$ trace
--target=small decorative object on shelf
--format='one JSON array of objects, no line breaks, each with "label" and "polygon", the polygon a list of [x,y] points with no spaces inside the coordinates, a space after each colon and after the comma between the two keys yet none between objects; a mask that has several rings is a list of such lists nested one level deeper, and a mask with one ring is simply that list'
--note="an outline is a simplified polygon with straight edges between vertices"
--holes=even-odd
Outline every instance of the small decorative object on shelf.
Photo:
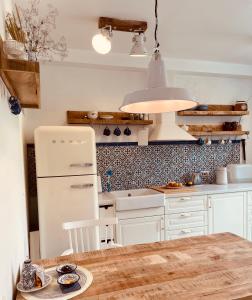
[{"label": "small decorative object on shelf", "polygon": [[248,110],[248,106],[246,101],[242,100],[238,101],[236,101],[236,103],[234,107],[234,111],[246,111]]},{"label": "small decorative object on shelf", "polygon": [[208,105],[202,104],[199,105],[194,108],[195,109],[199,111],[208,111]]},{"label": "small decorative object on shelf", "polygon": [[7,39],[9,40],[5,40],[3,43],[4,52],[8,58],[13,59],[23,59],[24,57],[25,52],[24,49],[24,44],[21,43],[13,39]]},{"label": "small decorative object on shelf", "polygon": [[34,286],[35,288],[36,270],[36,269],[32,264],[31,260],[29,259],[28,259],[24,261],[23,268],[21,274],[21,279],[22,287],[27,290],[32,289]]},{"label": "small decorative object on shelf", "polygon": [[30,6],[24,7],[16,7],[16,14],[11,15],[6,17],[6,28],[12,37],[14,39],[24,44],[25,51],[29,60],[36,61],[41,58],[52,60],[54,55],[59,55],[63,60],[67,55],[67,46],[65,37],[60,37],[58,41],[55,41],[51,34],[51,33],[56,27],[56,18],[58,14],[58,10],[50,4],[48,6],[48,14],[44,16],[41,16],[39,9],[40,0],[32,0],[28,2]]},{"label": "small decorative object on shelf", "polygon": [[9,106],[12,114],[17,115],[19,115],[21,113],[22,109],[18,98],[13,96],[11,96],[8,101],[9,102]]},{"label": "small decorative object on shelf", "polygon": [[5,53],[9,58],[17,59],[21,59],[24,57],[25,51],[24,45],[25,43],[25,34],[22,29],[20,23],[20,19],[17,7],[15,5],[16,17],[14,13],[8,13],[6,16],[5,20],[5,24],[6,30],[9,35],[11,39],[8,38],[3,44]]},{"label": "small decorative object on shelf", "polygon": [[98,117],[98,112],[96,111],[89,111],[87,114],[88,118],[91,119],[97,119]]},{"label": "small decorative object on shelf", "polygon": [[224,122],[223,126],[223,130],[226,131],[234,131],[238,129],[239,125],[239,123],[237,122]]}]

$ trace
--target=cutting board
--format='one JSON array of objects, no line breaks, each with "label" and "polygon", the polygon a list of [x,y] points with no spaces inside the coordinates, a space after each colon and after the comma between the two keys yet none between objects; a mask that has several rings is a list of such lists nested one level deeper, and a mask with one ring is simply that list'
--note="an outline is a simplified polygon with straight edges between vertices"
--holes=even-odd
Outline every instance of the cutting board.
[{"label": "cutting board", "polygon": [[171,194],[186,193],[197,192],[197,188],[195,186],[187,187],[183,187],[175,189],[169,189],[164,186],[152,186],[148,187],[150,188],[157,191],[167,194]]}]

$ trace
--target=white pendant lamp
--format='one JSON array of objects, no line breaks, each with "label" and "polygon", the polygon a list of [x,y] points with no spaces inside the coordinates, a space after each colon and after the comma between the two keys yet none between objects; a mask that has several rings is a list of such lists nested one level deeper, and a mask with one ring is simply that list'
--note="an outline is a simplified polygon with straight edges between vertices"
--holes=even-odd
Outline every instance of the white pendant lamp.
[{"label": "white pendant lamp", "polygon": [[123,103],[119,110],[130,113],[154,113],[173,112],[188,109],[193,107],[199,104],[191,98],[187,90],[183,88],[167,87],[166,74],[164,62],[159,51],[159,43],[157,40],[158,18],[157,17],[157,0],[155,0],[155,15],[156,19],[155,36],[155,50],[151,60],[149,64],[148,71],[148,88],[130,93],[125,96]]}]

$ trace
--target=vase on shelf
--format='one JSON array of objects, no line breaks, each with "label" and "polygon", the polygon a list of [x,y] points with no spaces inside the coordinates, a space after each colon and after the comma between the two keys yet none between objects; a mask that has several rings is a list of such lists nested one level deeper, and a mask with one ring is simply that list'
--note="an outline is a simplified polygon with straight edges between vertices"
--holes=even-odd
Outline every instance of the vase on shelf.
[{"label": "vase on shelf", "polygon": [[28,61],[37,61],[38,60],[37,53],[38,52],[32,51],[26,51],[27,55],[27,56]]},{"label": "vase on shelf", "polygon": [[3,46],[4,52],[8,58],[13,59],[23,59],[24,57],[25,52],[24,49],[24,44],[13,39],[8,39],[3,42]]}]

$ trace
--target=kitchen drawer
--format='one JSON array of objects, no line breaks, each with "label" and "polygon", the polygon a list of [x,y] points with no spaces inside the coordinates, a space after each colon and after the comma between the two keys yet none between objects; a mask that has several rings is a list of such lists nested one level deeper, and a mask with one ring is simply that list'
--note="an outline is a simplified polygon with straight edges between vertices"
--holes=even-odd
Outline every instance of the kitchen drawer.
[{"label": "kitchen drawer", "polygon": [[207,208],[207,196],[203,195],[199,195],[201,196],[185,196],[170,198],[166,198],[165,207],[165,214],[170,214],[187,212],[198,211],[206,210]]},{"label": "kitchen drawer", "polygon": [[116,214],[119,220],[126,219],[131,219],[145,217],[159,216],[163,216],[164,214],[164,207],[154,207],[156,208],[139,209],[124,211],[117,211]]},{"label": "kitchen drawer", "polygon": [[114,217],[115,215],[115,208],[113,204],[108,204],[110,205],[99,205],[99,217],[101,218]]},{"label": "kitchen drawer", "polygon": [[182,238],[196,236],[204,235],[208,234],[207,226],[203,227],[187,228],[180,229],[178,230],[174,230],[170,231],[166,230],[165,234],[165,238],[166,240],[170,240]]},{"label": "kitchen drawer", "polygon": [[207,211],[198,211],[194,212],[185,212],[177,214],[166,215],[165,220],[165,229],[168,230],[174,230],[186,228],[195,227],[207,226],[208,221],[207,216]]}]

